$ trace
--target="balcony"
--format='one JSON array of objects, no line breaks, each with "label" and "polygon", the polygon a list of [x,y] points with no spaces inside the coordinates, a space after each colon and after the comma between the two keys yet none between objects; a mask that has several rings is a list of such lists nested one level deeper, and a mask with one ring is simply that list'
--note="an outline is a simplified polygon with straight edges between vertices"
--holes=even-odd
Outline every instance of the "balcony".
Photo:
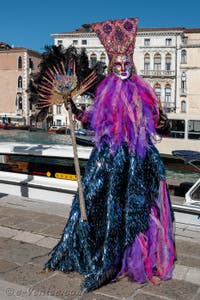
[{"label": "balcony", "polygon": [[162,100],[161,104],[162,102],[162,107],[163,107],[165,111],[166,108],[167,112],[175,112],[175,102],[169,101],[171,102],[163,102]]},{"label": "balcony", "polygon": [[180,91],[180,96],[187,96],[187,89],[185,88],[181,88]]},{"label": "balcony", "polygon": [[175,76],[175,71],[167,70],[140,70],[140,74],[142,77],[153,78],[162,78],[160,77],[165,78],[163,77],[170,78],[174,78]]},{"label": "balcony", "polygon": [[23,90],[23,88],[22,87],[18,87],[17,90],[17,94],[22,94]]}]

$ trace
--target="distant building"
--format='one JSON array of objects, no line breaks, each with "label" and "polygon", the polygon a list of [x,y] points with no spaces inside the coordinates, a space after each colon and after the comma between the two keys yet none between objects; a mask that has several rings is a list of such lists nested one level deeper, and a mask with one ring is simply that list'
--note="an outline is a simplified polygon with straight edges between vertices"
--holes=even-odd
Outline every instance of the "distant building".
[{"label": "distant building", "polygon": [[0,42],[0,123],[7,123],[19,125],[30,125],[33,121],[35,112],[29,100],[29,96],[27,90],[29,84],[30,76],[33,74],[38,72],[38,66],[41,60],[41,53],[21,47],[12,47],[4,42]]},{"label": "distant building", "polygon": [[[170,114],[179,114],[200,115],[200,87],[199,83],[200,73],[200,28],[187,29],[187,28],[178,27],[176,28],[139,28],[137,34],[134,56],[134,60],[138,74],[148,81],[155,90],[164,108]],[[95,65],[97,61],[103,61],[108,66],[108,58],[104,48],[97,37],[95,33],[90,31],[90,24],[85,24],[79,29],[73,32],[67,32],[52,34],[55,45],[62,45],[66,48],[72,45],[80,49],[85,47],[91,66]],[[197,125],[200,127],[200,123]]]}]

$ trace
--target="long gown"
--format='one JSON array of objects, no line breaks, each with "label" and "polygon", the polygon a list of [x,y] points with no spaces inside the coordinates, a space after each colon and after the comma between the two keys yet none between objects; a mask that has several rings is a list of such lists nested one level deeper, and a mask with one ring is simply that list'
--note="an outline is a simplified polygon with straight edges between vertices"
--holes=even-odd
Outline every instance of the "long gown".
[{"label": "long gown", "polygon": [[76,271],[84,275],[85,279],[82,285],[82,289],[87,292],[119,278],[121,274],[125,274],[138,283],[143,283],[149,279],[156,284],[155,276],[162,280],[171,279],[175,255],[175,249],[173,229],[173,215],[166,183],[165,170],[159,154],[153,143],[158,108],[156,96],[149,86],[137,75],[123,82],[111,73],[99,86],[94,104],[91,110],[82,114],[80,118],[84,121],[89,121],[91,126],[96,132],[96,144],[88,161],[82,181],[85,202],[88,221],[82,221],[79,206],[79,197],[77,192],[73,201],[70,215],[60,240],[56,247],[51,252],[51,257],[44,267],[45,269],[65,271]]}]

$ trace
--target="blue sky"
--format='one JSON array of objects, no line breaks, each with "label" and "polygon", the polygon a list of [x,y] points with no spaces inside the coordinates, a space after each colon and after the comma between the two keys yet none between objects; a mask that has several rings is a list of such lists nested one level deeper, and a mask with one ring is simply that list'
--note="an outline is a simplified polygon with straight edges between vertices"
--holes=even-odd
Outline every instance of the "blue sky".
[{"label": "blue sky", "polygon": [[53,39],[50,35],[54,33],[69,32],[81,27],[82,24],[103,21],[107,19],[117,19],[129,17],[138,17],[139,21],[138,28],[150,27],[177,27],[200,28],[200,0],[194,0],[187,1],[181,0],[170,0],[166,1],[160,0],[136,0],[126,0],[122,1],[118,0],[87,0],[83,1],[77,0],[35,0],[31,1],[25,0],[3,0],[0,6],[0,41],[5,42],[13,46],[20,46],[42,52],[45,45],[49,45],[53,44]]}]

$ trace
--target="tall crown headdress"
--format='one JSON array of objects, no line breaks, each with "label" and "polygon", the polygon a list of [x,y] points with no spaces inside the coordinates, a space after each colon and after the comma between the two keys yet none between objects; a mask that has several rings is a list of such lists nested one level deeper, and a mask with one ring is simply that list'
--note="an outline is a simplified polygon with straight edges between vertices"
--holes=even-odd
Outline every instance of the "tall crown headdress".
[{"label": "tall crown headdress", "polygon": [[132,56],[134,52],[134,48],[135,44],[137,30],[138,18],[124,18],[126,19],[114,20],[109,20],[102,22],[91,24],[91,28],[97,35],[104,47],[108,55],[110,61],[112,60],[113,56],[120,55]]}]

